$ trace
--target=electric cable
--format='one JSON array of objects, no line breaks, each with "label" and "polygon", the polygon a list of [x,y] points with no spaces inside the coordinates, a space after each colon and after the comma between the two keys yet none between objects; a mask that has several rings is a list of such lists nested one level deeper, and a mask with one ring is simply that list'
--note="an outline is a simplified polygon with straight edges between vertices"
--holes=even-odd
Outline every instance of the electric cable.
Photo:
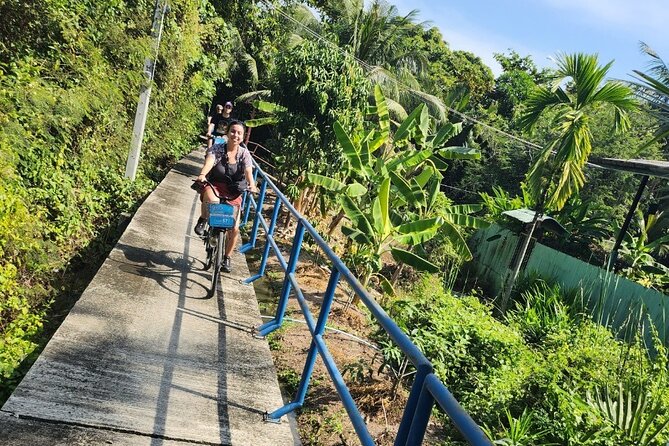
[{"label": "electric cable", "polygon": [[[324,37],[280,9],[275,7],[266,0],[259,0],[264,4],[278,13],[287,20],[297,25],[313,37],[329,46],[337,51],[341,54],[352,58],[368,71],[370,72],[376,67],[358,58],[335,43]],[[445,109],[456,115],[465,121],[479,125],[489,130],[507,137],[533,149],[544,150],[544,148],[540,145],[524,139],[503,130],[497,128],[457,110],[445,104],[444,105]],[[422,101],[424,99],[418,95],[409,87],[390,74],[387,78],[406,91],[417,98]],[[603,169],[603,167],[586,161],[587,166]],[[555,150],[551,152],[555,155]]]}]

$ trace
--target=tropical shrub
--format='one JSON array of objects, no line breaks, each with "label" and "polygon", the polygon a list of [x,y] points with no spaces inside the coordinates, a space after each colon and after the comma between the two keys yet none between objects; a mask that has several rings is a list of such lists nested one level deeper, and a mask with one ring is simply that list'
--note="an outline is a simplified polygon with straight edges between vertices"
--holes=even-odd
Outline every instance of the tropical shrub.
[{"label": "tropical shrub", "polygon": [[[469,413],[480,423],[495,423],[499,414],[522,398],[526,383],[539,365],[531,351],[524,343],[520,333],[498,321],[491,314],[492,308],[482,303],[475,297],[457,297],[444,290],[440,280],[435,276],[424,276],[417,284],[389,304],[388,313],[433,363],[437,374]],[[393,367],[399,367],[398,354],[393,345],[383,341],[385,357]]]},{"label": "tropical shrub", "polygon": [[[494,318],[491,308],[472,296],[457,297],[444,290],[439,276],[426,276],[387,303],[387,311],[431,361],[437,373],[461,404],[498,444],[547,444],[570,445],[665,444],[669,436],[666,422],[669,414],[667,350],[659,344],[655,356],[651,359],[640,335],[628,342],[617,340],[607,328],[593,322],[583,311],[573,293],[566,294],[554,285],[539,280],[520,284],[521,291],[514,307],[507,312],[505,323]],[[396,370],[400,379],[410,374],[401,351],[384,336],[379,334],[386,364]],[[459,438],[454,431],[449,431],[449,442]],[[622,416],[611,407],[624,411]],[[445,422],[446,429],[450,429],[450,422]]]},{"label": "tropical shrub", "polygon": [[352,242],[351,249],[347,249],[346,259],[366,284],[373,275],[380,279],[386,291],[392,294],[392,286],[385,276],[378,274],[383,266],[382,257],[388,251],[398,263],[412,265],[416,270],[437,272],[438,266],[429,262],[423,244],[439,234],[465,259],[472,258],[461,231],[461,227],[484,227],[488,224],[468,214],[481,210],[479,205],[453,205],[446,202],[439,188],[446,159],[476,159],[479,153],[467,147],[444,147],[447,141],[460,131],[460,126],[447,123],[439,128],[433,135],[430,131],[431,121],[425,105],[421,104],[391,133],[391,124],[386,100],[379,86],[374,86],[375,105],[370,107],[370,129],[362,128],[348,134],[338,120],[334,128],[346,162],[344,169],[335,177],[328,177],[314,173],[307,173],[308,180],[329,193],[336,192],[339,217],[346,217],[348,221],[342,227],[342,231]]},{"label": "tropical shrub", "polygon": [[[171,12],[166,16],[137,181],[131,182],[123,177],[139,90],[144,80],[142,69],[145,57],[151,54],[149,35],[154,3],[107,0],[99,2],[46,1],[31,9],[18,2],[4,3],[0,8],[4,20],[0,27],[0,112],[0,390],[2,399],[20,377],[18,366],[43,340],[38,337],[51,302],[82,292],[77,269],[83,267],[77,259],[85,254],[87,264],[95,266],[106,256],[118,236],[120,224],[177,159],[194,148],[194,136],[201,127],[201,106],[214,91],[213,80],[226,77],[220,67],[205,62],[202,39],[212,46],[226,35],[212,32],[224,22],[211,16],[209,3],[170,2]],[[47,45],[42,36],[49,36]]]}]

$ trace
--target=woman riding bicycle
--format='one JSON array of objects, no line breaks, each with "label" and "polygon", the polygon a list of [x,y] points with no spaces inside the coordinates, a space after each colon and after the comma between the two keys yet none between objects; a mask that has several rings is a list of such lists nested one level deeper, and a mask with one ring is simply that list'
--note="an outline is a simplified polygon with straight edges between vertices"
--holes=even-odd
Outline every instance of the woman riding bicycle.
[{"label": "woman riding bicycle", "polygon": [[230,256],[234,248],[239,232],[238,225],[242,198],[241,194],[247,190],[256,194],[257,190],[252,174],[252,163],[251,154],[243,143],[245,127],[243,122],[234,120],[228,125],[227,134],[227,143],[216,144],[208,149],[203,167],[196,180],[201,183],[208,181],[201,195],[202,204],[201,209],[201,215],[194,229],[195,234],[203,235],[208,215],[208,203],[220,203],[219,197],[223,198],[228,203],[236,207],[235,224],[233,228],[227,232],[227,241],[221,269],[225,272],[231,272]]}]

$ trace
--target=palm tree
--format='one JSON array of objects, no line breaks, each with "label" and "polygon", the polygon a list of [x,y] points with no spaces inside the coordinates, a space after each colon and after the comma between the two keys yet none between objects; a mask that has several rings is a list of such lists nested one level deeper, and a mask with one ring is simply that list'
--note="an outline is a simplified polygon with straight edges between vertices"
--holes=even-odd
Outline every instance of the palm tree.
[{"label": "palm tree", "polygon": [[612,106],[615,112],[614,127],[616,131],[625,131],[629,126],[627,112],[636,106],[631,89],[619,81],[604,81],[613,61],[599,67],[598,56],[579,53],[570,55],[561,54],[555,59],[558,66],[553,82],[547,86],[538,87],[529,97],[526,111],[520,116],[520,127],[531,131],[543,115],[550,111],[555,112],[552,124],[558,136],[546,146],[527,174],[527,184],[536,204],[535,215],[512,269],[500,306],[504,310],[537,223],[547,208],[559,210],[573,194],[577,193],[586,181],[583,170],[592,148],[592,136],[590,130],[591,115],[594,108],[604,104]]},{"label": "palm tree", "polygon": [[443,101],[435,95],[426,93],[419,80],[427,69],[428,61],[423,53],[414,49],[410,44],[417,28],[423,28],[425,23],[416,23],[418,10],[413,10],[404,16],[400,15],[397,8],[384,0],[373,0],[366,8],[364,0],[318,0],[313,2],[324,14],[331,30],[339,44],[345,47],[365,68],[371,81],[383,87],[391,114],[396,121],[403,121],[407,116],[406,110],[412,110],[420,103],[425,103],[438,124],[446,122],[446,107]]},{"label": "palm tree", "polygon": [[[664,140],[665,150],[669,149],[669,68],[659,55],[645,43],[640,42],[641,51],[651,58],[648,68],[646,73],[634,69],[636,82],[627,82],[634,90],[636,95],[643,101],[649,104],[651,113],[657,120],[658,127],[655,132],[653,137],[645,146]],[[669,185],[664,185],[658,190],[657,208],[653,216],[658,220],[653,229],[648,235],[653,241],[666,235],[669,229]]]},{"label": "palm tree", "polygon": [[648,145],[664,138],[669,138],[669,68],[656,52],[642,41],[640,45],[642,52],[652,58],[646,73],[637,70],[633,70],[636,81],[630,82],[626,82],[635,89],[635,94],[650,105],[652,112],[658,120],[658,127],[652,140],[647,143]]}]

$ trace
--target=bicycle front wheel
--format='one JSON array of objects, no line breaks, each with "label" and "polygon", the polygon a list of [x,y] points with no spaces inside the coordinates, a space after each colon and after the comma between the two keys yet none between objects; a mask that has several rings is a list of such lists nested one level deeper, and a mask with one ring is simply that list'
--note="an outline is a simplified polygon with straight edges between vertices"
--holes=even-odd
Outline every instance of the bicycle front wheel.
[{"label": "bicycle front wheel", "polygon": [[209,295],[212,296],[215,294],[218,282],[220,275],[220,273],[225,245],[225,232],[221,231],[218,231],[212,255],[213,259],[213,268],[211,281],[211,285]]}]

